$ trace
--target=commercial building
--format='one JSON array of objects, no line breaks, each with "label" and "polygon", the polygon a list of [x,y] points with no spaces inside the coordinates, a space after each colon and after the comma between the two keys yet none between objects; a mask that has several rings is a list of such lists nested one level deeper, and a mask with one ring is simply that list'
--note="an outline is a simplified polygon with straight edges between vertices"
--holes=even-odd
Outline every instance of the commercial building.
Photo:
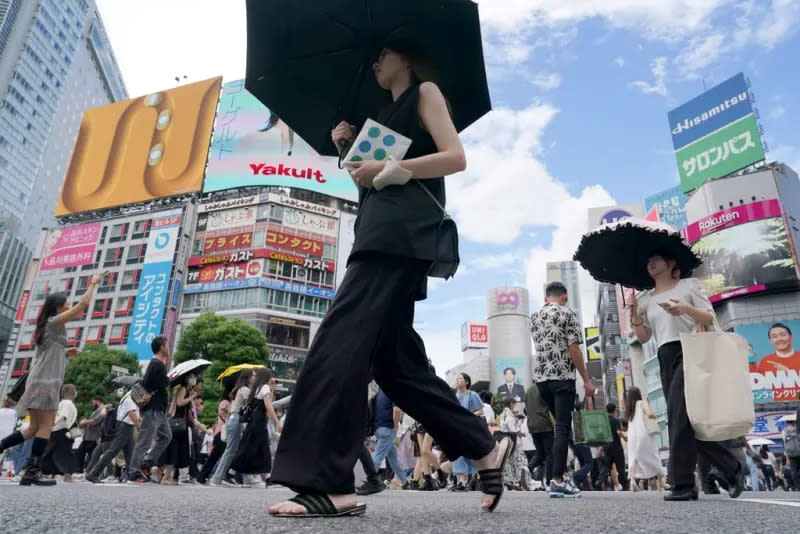
[{"label": "commercial building", "polygon": [[321,321],[334,299],[338,280],[342,277],[353,242],[352,229],[355,213],[340,210],[344,203],[339,199],[305,191],[292,190],[291,194],[265,193],[200,204],[188,262],[180,322],[183,329],[205,311],[213,311],[226,317],[246,320],[264,333],[271,352],[270,360],[279,377],[289,380],[296,379]]},{"label": "commercial building", "polygon": [[560,282],[567,288],[568,296],[568,301],[567,306],[574,311],[578,318],[579,324],[583,327],[584,324],[581,309],[582,302],[579,284],[579,264],[574,261],[562,261],[560,262],[548,262],[546,266],[546,281],[548,284],[554,282]]},{"label": "commercial building", "polygon": [[[27,261],[36,245],[40,229],[57,225],[53,215],[58,192],[68,165],[76,133],[85,109],[125,98],[127,93],[96,7],[92,0],[12,0],[0,3],[0,85],[3,89],[3,100],[0,109],[0,200],[0,217],[8,222],[2,241]],[[8,310],[17,306],[22,275],[17,267],[2,264],[0,268],[0,317],[0,351],[4,350],[9,333]],[[17,250],[20,242],[27,250]]]}]

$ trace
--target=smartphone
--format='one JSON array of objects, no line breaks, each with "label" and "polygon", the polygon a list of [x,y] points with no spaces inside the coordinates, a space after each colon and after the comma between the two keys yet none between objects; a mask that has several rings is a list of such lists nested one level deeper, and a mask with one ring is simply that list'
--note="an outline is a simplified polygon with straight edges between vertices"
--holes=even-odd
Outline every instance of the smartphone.
[{"label": "smartphone", "polygon": [[671,304],[666,302],[662,302],[657,304],[665,310],[668,310],[671,305]]}]

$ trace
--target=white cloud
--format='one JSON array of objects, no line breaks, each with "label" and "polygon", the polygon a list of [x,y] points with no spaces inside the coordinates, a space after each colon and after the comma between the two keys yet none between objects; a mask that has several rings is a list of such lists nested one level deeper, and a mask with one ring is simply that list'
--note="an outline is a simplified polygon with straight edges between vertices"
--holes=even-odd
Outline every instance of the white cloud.
[{"label": "white cloud", "polygon": [[653,83],[649,83],[644,81],[635,81],[630,84],[645,94],[658,94],[665,97],[669,92],[666,86],[667,66],[667,58],[663,56],[654,59],[651,64],[651,72],[654,79]]},{"label": "white cloud", "polygon": [[694,78],[698,76],[698,72],[719,60],[726,46],[727,35],[722,32],[717,32],[707,36],[690,39],[688,44],[678,55],[674,61],[679,73],[686,78]]},{"label": "white cloud", "polygon": [[223,8],[218,0],[139,0],[135,2],[121,2],[117,0],[97,0],[97,4],[131,98],[176,86],[175,77],[187,75],[186,83],[222,75],[228,80],[244,78],[246,63],[246,24],[245,1],[226,2]]},{"label": "white cloud", "polygon": [[781,104],[775,104],[770,109],[768,113],[768,117],[772,120],[777,120],[784,116],[787,110],[785,106]]},{"label": "white cloud", "polygon": [[531,83],[535,86],[544,91],[548,91],[557,88],[561,85],[561,76],[557,73],[551,73],[549,74],[539,74],[533,77]]},{"label": "white cloud", "polygon": [[614,59],[614,63],[619,67],[621,68],[622,67],[625,65],[625,61],[624,57],[620,56],[619,56]]}]

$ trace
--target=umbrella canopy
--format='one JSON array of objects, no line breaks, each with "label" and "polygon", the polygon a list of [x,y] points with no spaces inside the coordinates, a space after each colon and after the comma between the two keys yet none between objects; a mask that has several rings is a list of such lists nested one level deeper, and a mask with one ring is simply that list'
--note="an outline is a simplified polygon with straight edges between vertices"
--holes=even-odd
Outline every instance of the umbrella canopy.
[{"label": "umbrella canopy", "polygon": [[752,447],[753,447],[765,445],[771,446],[769,445],[775,445],[775,442],[767,438],[754,438],[756,439],[748,440],[748,444]]},{"label": "umbrella canopy", "polygon": [[202,359],[194,359],[192,360],[188,360],[177,365],[168,373],[168,377],[171,383],[174,383],[180,380],[180,378],[191,372],[198,374],[207,367],[211,365],[212,362]]},{"label": "umbrella canopy", "polygon": [[782,422],[796,422],[797,420],[797,413],[792,413],[794,414],[789,414],[782,417],[779,421]]},{"label": "umbrella canopy", "polygon": [[573,259],[579,262],[597,281],[621,285],[639,290],[653,289],[654,283],[647,271],[647,260],[652,253],[658,251],[668,254],[676,259],[680,268],[682,278],[688,278],[702,262],[683,240],[680,233],[667,224],[649,221],[639,218],[630,218],[603,225],[584,235]]},{"label": "umbrella canopy", "polygon": [[133,375],[125,375],[121,376],[118,376],[112,379],[112,383],[125,387],[130,387],[137,382],[142,380],[142,377]]},{"label": "umbrella canopy", "polygon": [[303,0],[247,0],[247,61],[246,88],[320,154],[334,156],[338,153],[330,138],[330,129],[343,120],[360,127],[368,117],[375,118],[385,95],[375,79],[372,66],[385,45],[404,48],[398,52],[418,52],[432,63],[438,84],[451,105],[456,128],[461,131],[487,113],[491,107],[485,69],[477,4],[470,0]]},{"label": "umbrella canopy", "polygon": [[251,369],[264,368],[265,366],[261,364],[240,364],[226,368],[217,378],[218,381],[222,381],[226,378],[231,376],[236,375],[240,372],[245,369]]}]

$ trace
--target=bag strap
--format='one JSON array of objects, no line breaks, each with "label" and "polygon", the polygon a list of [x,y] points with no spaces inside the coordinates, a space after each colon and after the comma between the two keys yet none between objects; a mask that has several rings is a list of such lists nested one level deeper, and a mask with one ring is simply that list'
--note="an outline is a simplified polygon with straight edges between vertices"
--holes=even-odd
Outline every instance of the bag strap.
[{"label": "bag strap", "polygon": [[413,181],[418,184],[443,214],[445,218],[451,218],[448,214],[445,209],[438,200],[432,193],[429,189],[418,180]]}]

